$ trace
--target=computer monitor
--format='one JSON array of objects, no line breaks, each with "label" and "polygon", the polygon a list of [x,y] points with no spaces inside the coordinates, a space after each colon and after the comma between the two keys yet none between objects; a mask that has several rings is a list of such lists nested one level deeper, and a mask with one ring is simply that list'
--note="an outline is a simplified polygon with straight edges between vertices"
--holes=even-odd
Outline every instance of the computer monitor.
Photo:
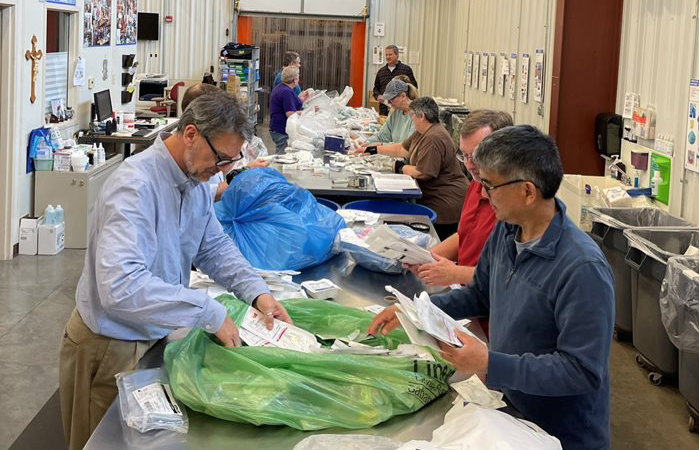
[{"label": "computer monitor", "polygon": [[112,118],[113,113],[110,90],[103,90],[105,91],[98,92],[94,94],[94,101],[96,112],[97,119],[99,122]]}]

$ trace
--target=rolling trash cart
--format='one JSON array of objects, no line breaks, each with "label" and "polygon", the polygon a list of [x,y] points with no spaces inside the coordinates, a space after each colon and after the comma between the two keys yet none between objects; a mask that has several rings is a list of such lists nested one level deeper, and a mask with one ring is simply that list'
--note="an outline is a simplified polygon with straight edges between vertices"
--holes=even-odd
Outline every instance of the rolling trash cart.
[{"label": "rolling trash cart", "polygon": [[692,224],[682,219],[675,217],[660,209],[648,207],[639,208],[624,207],[620,208],[589,208],[589,213],[592,217],[591,237],[598,243],[606,257],[612,269],[615,281],[615,325],[613,337],[619,341],[632,341],[632,290],[637,288],[637,273],[624,261],[629,247],[628,239],[623,234],[624,229],[643,227],[666,227],[696,229]]},{"label": "rolling trash cart", "polygon": [[699,270],[699,261],[698,256],[679,256],[668,258],[666,275],[663,281],[660,294],[661,317],[669,338],[679,352],[678,383],[680,392],[686,400],[690,415],[689,420],[689,431],[698,433],[698,386],[699,382],[698,369],[698,353],[699,329],[698,322]]},{"label": "rolling trash cart", "polygon": [[678,373],[678,351],[669,338],[661,318],[660,297],[661,286],[666,274],[667,262],[669,258],[685,254],[691,246],[698,248],[698,230],[646,228],[626,229],[623,234],[628,238],[630,246],[625,258],[627,264],[638,274],[636,289],[632,289],[633,333],[633,345],[639,352],[636,358],[637,363],[649,371],[649,380],[655,385],[676,381]]}]

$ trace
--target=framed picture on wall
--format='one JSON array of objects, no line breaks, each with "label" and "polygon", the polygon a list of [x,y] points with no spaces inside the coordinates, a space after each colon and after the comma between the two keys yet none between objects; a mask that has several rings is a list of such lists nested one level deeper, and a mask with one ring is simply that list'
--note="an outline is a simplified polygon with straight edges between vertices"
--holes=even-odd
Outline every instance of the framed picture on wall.
[{"label": "framed picture on wall", "polygon": [[137,38],[137,0],[117,0],[116,7],[116,27],[117,31],[116,40],[116,45],[135,45]]},{"label": "framed picture on wall", "polygon": [[112,0],[85,0],[84,6],[83,27],[83,47],[108,46],[111,44],[111,8]]}]

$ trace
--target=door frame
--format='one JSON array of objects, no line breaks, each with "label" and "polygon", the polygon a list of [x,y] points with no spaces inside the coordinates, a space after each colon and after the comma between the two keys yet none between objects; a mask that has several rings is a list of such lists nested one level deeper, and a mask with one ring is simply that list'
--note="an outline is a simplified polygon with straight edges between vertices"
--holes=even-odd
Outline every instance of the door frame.
[{"label": "door frame", "polygon": [[17,101],[17,80],[16,73],[18,65],[18,55],[16,39],[18,8],[11,3],[2,3],[0,7],[0,22],[2,20],[3,38],[0,42],[0,54],[3,58],[3,63],[0,67],[0,112],[3,118],[0,123],[0,260],[9,260],[14,256],[13,235],[13,225],[15,213],[15,197],[14,193],[16,173],[15,167],[17,151],[15,147],[19,141],[17,133],[18,115],[11,112],[20,110]]}]

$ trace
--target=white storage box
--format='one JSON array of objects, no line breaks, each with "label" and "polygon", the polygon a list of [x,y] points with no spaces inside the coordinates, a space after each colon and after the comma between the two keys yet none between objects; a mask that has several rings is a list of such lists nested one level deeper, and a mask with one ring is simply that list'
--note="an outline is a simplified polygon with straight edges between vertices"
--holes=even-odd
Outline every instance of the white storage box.
[{"label": "white storage box", "polygon": [[38,248],[38,226],[43,220],[43,215],[37,218],[31,217],[20,219],[19,240],[19,254],[26,255],[36,255]]},{"label": "white storage box", "polygon": [[615,187],[623,187],[623,184],[617,180],[610,177],[598,176],[589,176],[569,174],[564,174],[562,182],[556,196],[563,201],[567,208],[567,215],[577,226],[581,227],[581,210],[584,205],[586,195],[585,188],[586,184],[591,185],[591,202],[590,207],[602,207],[609,206],[604,197],[604,189]]},{"label": "white storage box", "polygon": [[65,228],[63,223],[59,224],[41,224],[38,228],[38,255],[54,255],[62,251],[65,245]]}]

